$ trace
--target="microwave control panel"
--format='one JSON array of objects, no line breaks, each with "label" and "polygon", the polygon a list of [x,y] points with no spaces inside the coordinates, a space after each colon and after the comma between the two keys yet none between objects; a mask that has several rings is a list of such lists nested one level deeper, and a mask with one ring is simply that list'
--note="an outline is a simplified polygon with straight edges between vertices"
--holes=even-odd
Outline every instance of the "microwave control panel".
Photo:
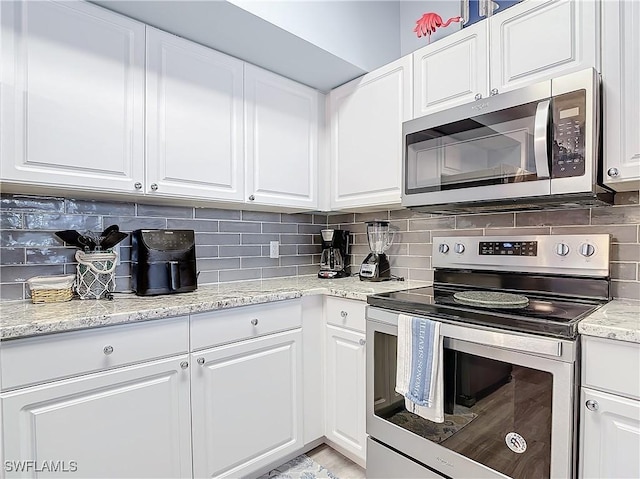
[{"label": "microwave control panel", "polygon": [[585,174],[585,136],[586,114],[586,93],[584,89],[573,92],[556,96],[552,98],[553,134],[552,178],[558,178],[580,176]]}]

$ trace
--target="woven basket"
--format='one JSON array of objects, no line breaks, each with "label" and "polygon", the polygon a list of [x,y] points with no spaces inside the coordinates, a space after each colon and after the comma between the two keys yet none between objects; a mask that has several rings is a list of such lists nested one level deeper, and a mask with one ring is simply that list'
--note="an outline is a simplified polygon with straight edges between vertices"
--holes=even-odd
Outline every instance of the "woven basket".
[{"label": "woven basket", "polygon": [[63,302],[73,299],[73,288],[75,280],[75,275],[58,275],[56,276],[40,276],[31,278],[26,282],[29,286],[31,295],[31,299],[33,303],[40,303]]}]

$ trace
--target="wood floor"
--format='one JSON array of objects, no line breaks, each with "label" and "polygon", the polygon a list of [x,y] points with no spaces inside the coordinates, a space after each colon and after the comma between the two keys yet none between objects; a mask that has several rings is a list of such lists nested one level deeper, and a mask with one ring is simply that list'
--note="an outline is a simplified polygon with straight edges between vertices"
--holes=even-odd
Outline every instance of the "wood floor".
[{"label": "wood floor", "polygon": [[320,445],[306,454],[315,461],[329,470],[339,479],[365,479],[365,470],[361,467],[334,450],[325,444]]}]

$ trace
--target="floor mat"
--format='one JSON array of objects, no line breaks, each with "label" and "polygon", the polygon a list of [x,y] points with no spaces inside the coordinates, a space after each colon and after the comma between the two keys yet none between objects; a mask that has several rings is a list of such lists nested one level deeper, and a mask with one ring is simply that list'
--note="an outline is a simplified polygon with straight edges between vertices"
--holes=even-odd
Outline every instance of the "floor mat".
[{"label": "floor mat", "polygon": [[307,456],[303,454],[280,466],[257,479],[340,479],[334,475],[330,471]]}]

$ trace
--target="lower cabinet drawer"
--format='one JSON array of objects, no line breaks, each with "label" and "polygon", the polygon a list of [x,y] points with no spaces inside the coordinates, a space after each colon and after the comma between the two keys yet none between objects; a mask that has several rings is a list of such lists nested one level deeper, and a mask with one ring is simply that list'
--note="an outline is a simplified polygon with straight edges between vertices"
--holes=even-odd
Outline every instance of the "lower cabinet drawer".
[{"label": "lower cabinet drawer", "polygon": [[640,399],[640,376],[637,372],[638,364],[640,364],[640,344],[629,342],[586,336],[582,335],[583,347],[582,386],[589,387],[622,395],[629,398]]},{"label": "lower cabinet drawer", "polygon": [[325,315],[327,323],[332,325],[350,329],[360,332],[365,332],[365,313],[366,303],[362,301],[345,299],[336,297],[327,297]]},{"label": "lower cabinet drawer", "polygon": [[0,361],[2,365],[1,390],[7,390],[60,378],[68,377],[187,352],[189,344],[188,316],[147,321],[131,324],[112,326],[6,341],[0,343]]},{"label": "lower cabinet drawer", "polygon": [[301,327],[302,323],[302,317],[301,300],[294,300],[280,301],[193,314],[191,318],[191,350],[197,350],[232,342]]}]

